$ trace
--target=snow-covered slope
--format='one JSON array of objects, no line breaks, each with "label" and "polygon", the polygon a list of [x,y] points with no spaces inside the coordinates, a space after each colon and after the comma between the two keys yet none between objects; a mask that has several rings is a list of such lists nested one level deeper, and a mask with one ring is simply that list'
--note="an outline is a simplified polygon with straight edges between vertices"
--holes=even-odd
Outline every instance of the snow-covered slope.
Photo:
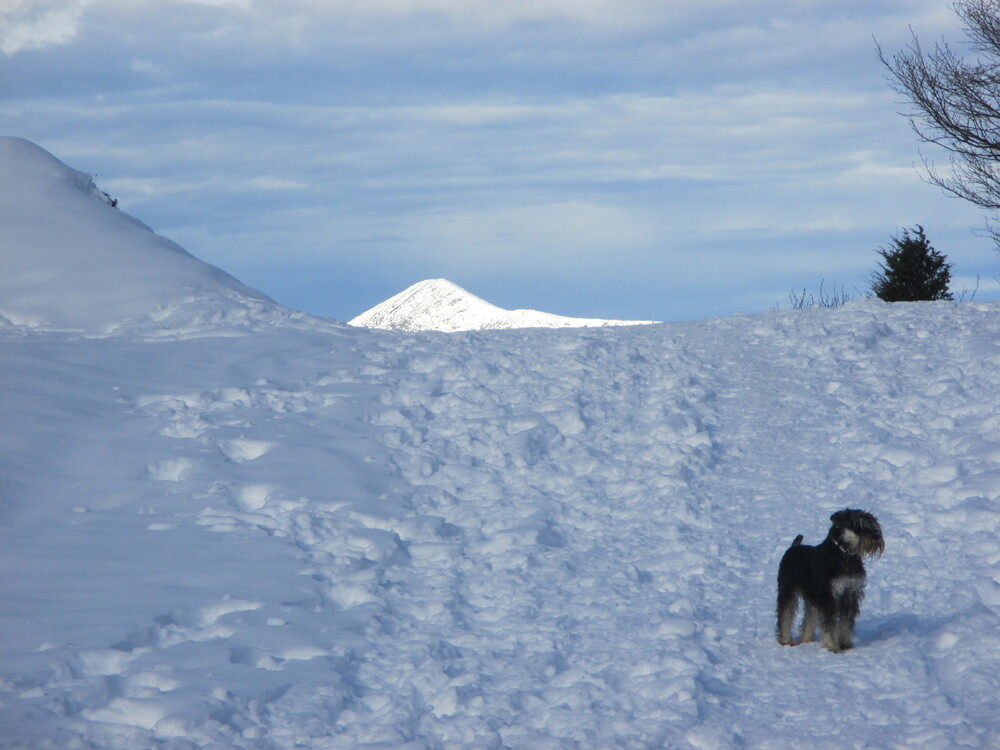
[{"label": "snow-covered slope", "polygon": [[88,176],[70,168],[33,143],[13,136],[0,138],[0,320],[27,327],[103,333],[126,322],[165,322],[182,310],[197,307],[199,317],[215,319],[274,306],[264,295],[245,286],[224,272],[197,259],[110,204]]},{"label": "snow-covered slope", "polygon": [[[1000,740],[1000,304],[853,302],[837,310],[807,310],[628,328],[484,331],[452,334],[376,332],[300,317],[248,317],[241,326],[184,323],[152,337],[147,323],[117,325],[79,302],[76,309],[107,322],[105,335],[7,325],[0,334],[0,748],[48,749],[313,748],[992,748]],[[824,536],[830,512],[846,506],[868,508],[883,520],[887,552],[872,563],[854,651],[834,655],[813,644],[787,649],[774,642],[774,579],[781,553],[799,532],[812,544]],[[138,256],[125,276],[141,280],[145,256]],[[45,248],[22,244],[21,252],[44,258]]]},{"label": "snow-covered slope", "polygon": [[[459,748],[866,747],[996,747],[1000,736],[1000,307],[986,304],[864,305],[834,311],[806,311],[637,328],[511,331],[436,336],[268,326],[239,336],[140,343],[130,337],[2,332],[0,571],[0,736],[13,747]],[[837,656],[809,645],[782,649],[773,639],[774,576],[781,553],[797,532],[819,542],[831,511],[848,505],[877,512],[886,530],[887,554],[873,563],[855,651]]]},{"label": "snow-covered slope", "polygon": [[419,282],[348,322],[352,326],[409,331],[433,330],[449,332],[474,330],[525,328],[595,327],[645,324],[652,321],[623,321],[566,317],[533,310],[507,310],[491,304],[445,279],[432,279]]}]

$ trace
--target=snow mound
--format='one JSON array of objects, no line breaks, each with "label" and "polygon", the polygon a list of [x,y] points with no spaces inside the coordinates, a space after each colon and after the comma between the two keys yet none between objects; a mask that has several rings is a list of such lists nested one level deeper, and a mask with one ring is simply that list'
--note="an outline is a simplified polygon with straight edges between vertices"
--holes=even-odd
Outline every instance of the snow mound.
[{"label": "snow mound", "polygon": [[96,187],[91,177],[69,167],[38,146],[18,137],[0,137],[0,266],[0,323],[36,329],[107,333],[125,324],[142,321],[162,326],[168,319],[173,327],[193,315],[208,323],[235,316],[274,313],[278,306],[261,293],[245,286],[227,273],[196,258],[112,205],[111,200]]},{"label": "snow mound", "polygon": [[496,306],[470,293],[447,279],[433,279],[419,282],[348,322],[351,326],[410,331],[432,330],[449,332],[493,329],[595,327],[646,324],[654,321],[625,321],[566,317],[533,310],[507,310]]}]

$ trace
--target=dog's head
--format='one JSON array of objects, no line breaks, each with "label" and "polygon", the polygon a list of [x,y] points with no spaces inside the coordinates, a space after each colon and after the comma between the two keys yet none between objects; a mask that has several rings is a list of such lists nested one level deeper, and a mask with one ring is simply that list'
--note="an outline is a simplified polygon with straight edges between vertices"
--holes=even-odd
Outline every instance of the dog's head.
[{"label": "dog's head", "polygon": [[831,515],[830,519],[833,524],[830,534],[840,546],[849,552],[864,557],[880,556],[884,551],[885,545],[881,527],[878,519],[874,514],[861,510],[848,508],[836,512]]}]

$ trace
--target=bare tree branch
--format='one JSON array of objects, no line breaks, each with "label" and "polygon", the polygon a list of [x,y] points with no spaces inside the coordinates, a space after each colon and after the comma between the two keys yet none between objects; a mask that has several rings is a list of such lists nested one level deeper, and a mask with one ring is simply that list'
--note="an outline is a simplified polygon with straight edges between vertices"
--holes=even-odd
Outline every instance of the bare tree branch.
[{"label": "bare tree branch", "polygon": [[[911,30],[912,40],[904,50],[889,57],[878,44],[878,57],[890,74],[890,85],[909,100],[914,110],[905,114],[920,141],[942,148],[948,152],[950,169],[944,174],[927,158],[923,157],[926,179],[949,193],[992,211],[1000,210],[1000,0],[959,0],[953,8],[963,23],[974,56],[970,60],[958,55],[944,42],[936,43],[933,49],[925,49]],[[993,234],[1000,246],[1000,234]]]}]

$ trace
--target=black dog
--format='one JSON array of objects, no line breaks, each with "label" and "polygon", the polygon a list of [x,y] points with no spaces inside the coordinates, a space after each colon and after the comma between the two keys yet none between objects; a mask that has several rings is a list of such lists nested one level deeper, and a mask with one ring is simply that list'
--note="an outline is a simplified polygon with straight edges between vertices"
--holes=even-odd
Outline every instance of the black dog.
[{"label": "black dog", "polygon": [[885,545],[879,520],[872,514],[858,509],[846,509],[833,513],[830,518],[832,525],[825,540],[818,546],[801,545],[803,535],[798,535],[784,555],[779,566],[777,604],[777,639],[781,645],[797,645],[791,634],[801,597],[806,602],[800,643],[813,641],[816,627],[820,626],[823,646],[834,653],[851,648],[855,623],[864,595],[866,576],[862,558],[883,554]]}]

